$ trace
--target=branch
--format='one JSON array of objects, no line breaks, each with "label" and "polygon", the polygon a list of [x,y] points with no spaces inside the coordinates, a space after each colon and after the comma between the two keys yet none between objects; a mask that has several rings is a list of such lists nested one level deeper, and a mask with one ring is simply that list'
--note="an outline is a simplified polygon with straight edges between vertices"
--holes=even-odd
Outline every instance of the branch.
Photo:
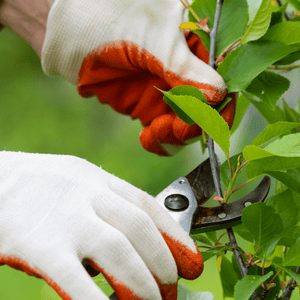
[{"label": "branch", "polygon": [[[295,288],[295,281],[292,277],[290,281],[288,284],[281,295],[279,299],[278,297],[275,299],[282,300],[289,300],[291,297],[292,293]],[[299,266],[296,271],[296,274],[299,274],[300,268]]]},{"label": "branch", "polygon": [[[277,3],[281,8],[282,6],[281,0],[276,0]],[[285,17],[288,22],[290,19],[290,18],[285,11]]]},{"label": "branch", "polygon": [[[215,187],[217,195],[223,198],[220,182],[219,169],[216,157],[214,151],[214,143],[213,139],[209,135],[207,145],[209,153],[211,168]],[[216,36],[221,13],[221,11],[224,0],[218,0],[215,14],[214,25],[212,30],[210,34],[210,49],[209,64],[213,69],[215,66],[215,50]],[[244,262],[240,253],[237,249],[233,249],[233,252],[242,275],[244,277],[248,275],[248,270]],[[227,232],[231,246],[238,248],[238,246],[232,228],[227,228]],[[265,299],[264,296],[259,294],[255,291],[252,296],[254,300],[258,300]]]}]

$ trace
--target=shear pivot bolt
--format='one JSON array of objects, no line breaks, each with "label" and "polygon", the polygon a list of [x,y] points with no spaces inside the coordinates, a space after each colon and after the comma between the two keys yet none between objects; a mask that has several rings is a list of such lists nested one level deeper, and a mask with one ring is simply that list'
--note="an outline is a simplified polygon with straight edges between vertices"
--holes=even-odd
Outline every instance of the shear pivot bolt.
[{"label": "shear pivot bolt", "polygon": [[245,208],[246,207],[252,204],[252,203],[248,201],[244,203]]},{"label": "shear pivot bolt", "polygon": [[164,203],[166,207],[170,210],[175,211],[182,211],[187,209],[189,205],[189,201],[187,197],[183,195],[179,194],[173,194],[166,197]]},{"label": "shear pivot bolt", "polygon": [[227,215],[225,213],[221,213],[217,216],[221,219],[227,218],[226,217]]}]

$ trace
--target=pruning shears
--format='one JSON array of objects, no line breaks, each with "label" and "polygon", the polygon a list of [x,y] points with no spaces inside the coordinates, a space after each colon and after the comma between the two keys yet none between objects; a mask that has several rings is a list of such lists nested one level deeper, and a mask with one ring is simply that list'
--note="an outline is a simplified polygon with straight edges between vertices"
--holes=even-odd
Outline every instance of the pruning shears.
[{"label": "pruning shears", "polygon": [[[214,231],[235,226],[241,223],[241,219],[244,208],[252,204],[265,201],[270,188],[270,179],[267,175],[262,179],[260,183],[255,189],[245,196],[229,204],[215,207],[207,207],[203,206],[215,192],[215,188],[209,158],[184,177],[180,177],[173,182],[156,196],[156,200],[169,215],[177,222],[181,225],[186,232],[191,233]],[[118,300],[114,292],[110,297],[111,300]]]}]

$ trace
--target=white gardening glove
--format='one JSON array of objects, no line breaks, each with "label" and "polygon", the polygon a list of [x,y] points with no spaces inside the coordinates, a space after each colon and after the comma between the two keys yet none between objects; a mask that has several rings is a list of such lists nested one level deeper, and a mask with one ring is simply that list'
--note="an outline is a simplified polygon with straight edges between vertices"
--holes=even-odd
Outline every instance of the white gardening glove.
[{"label": "white gardening glove", "polygon": [[[180,146],[185,145],[187,140],[199,136],[202,132],[198,125],[189,126],[175,115],[171,109],[163,100],[163,94],[153,86],[166,90],[179,85],[189,85],[199,88],[207,97],[209,104],[214,105],[220,103],[226,95],[226,85],[220,75],[212,68],[207,65],[208,59],[208,53],[201,42],[198,36],[191,33],[186,35],[179,29],[179,25],[187,19],[187,11],[179,0],[55,0],[48,17],[46,35],[42,52],[42,64],[46,73],[50,75],[61,75],[71,82],[77,85],[79,94],[84,97],[97,96],[101,103],[107,103],[117,111],[140,119],[145,128],[141,133],[140,140],[144,148],[160,155],[167,155],[172,154],[173,146],[165,147],[166,144]],[[231,127],[235,110],[235,101],[231,101],[224,109],[221,114]]]},{"label": "white gardening glove", "polygon": [[81,263],[85,258],[96,271],[102,272],[120,299],[176,299],[177,273],[186,278],[192,279],[198,277],[202,272],[203,264],[200,252],[188,235],[157,203],[153,197],[84,160],[71,156],[6,152],[2,151],[0,157],[0,264],[6,264],[34,276],[41,277],[65,300],[100,300],[109,298],[97,287]]}]

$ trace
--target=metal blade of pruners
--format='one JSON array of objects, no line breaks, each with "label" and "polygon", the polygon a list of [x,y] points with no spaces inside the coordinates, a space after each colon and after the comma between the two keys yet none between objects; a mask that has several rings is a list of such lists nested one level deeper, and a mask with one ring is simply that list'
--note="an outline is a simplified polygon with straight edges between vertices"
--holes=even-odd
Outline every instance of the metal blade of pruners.
[{"label": "metal blade of pruners", "polygon": [[270,188],[270,179],[267,175],[262,179],[259,185],[251,192],[238,200],[228,204],[216,207],[204,207],[203,204],[214,194],[215,190],[209,159],[207,159],[185,177],[180,177],[172,183],[156,196],[156,200],[169,214],[175,221],[180,223],[183,228],[189,233],[195,233],[211,231],[232,227],[241,223],[241,217],[244,208],[252,204],[264,201],[266,198]]}]

